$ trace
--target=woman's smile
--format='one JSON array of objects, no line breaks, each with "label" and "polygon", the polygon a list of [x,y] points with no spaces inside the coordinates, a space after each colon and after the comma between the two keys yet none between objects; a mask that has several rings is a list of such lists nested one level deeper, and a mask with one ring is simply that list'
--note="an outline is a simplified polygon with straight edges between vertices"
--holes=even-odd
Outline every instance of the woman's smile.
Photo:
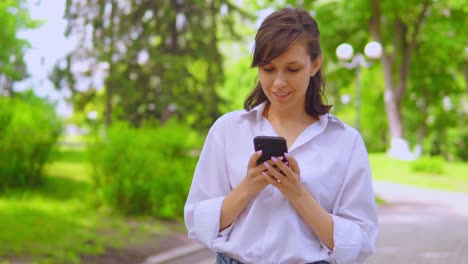
[{"label": "woman's smile", "polygon": [[272,92],[274,96],[275,96],[278,101],[286,101],[289,97],[289,95],[293,92]]}]

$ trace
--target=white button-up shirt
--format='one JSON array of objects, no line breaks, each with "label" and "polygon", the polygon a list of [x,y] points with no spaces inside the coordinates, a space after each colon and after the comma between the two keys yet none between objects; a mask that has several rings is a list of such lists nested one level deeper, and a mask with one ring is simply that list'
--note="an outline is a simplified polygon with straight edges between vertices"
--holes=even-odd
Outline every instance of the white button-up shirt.
[{"label": "white button-up shirt", "polygon": [[269,185],[254,198],[231,226],[219,232],[222,201],[246,176],[248,160],[254,152],[253,137],[258,136],[277,136],[269,121],[261,115],[266,104],[264,103],[249,111],[235,111],[220,117],[214,124],[208,134],[195,171],[189,195],[185,207],[185,222],[189,236],[217,252],[223,252],[244,263],[282,263],[286,264],[307,263],[322,260],[342,264],[362,263],[370,255],[374,253],[378,227],[378,223],[367,150],[359,133],[330,114],[320,116],[319,121],[312,124],[301,133],[288,151],[298,162],[301,173],[301,182],[322,207],[332,215],[333,223],[335,248],[329,249],[321,242],[288,201],[274,186]]}]

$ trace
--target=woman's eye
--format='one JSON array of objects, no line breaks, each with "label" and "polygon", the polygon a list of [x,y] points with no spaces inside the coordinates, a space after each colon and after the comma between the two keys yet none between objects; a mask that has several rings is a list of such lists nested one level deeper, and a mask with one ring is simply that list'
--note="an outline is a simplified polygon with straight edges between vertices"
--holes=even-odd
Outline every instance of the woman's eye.
[{"label": "woman's eye", "polygon": [[271,68],[263,68],[263,71],[267,72],[271,72],[275,69]]},{"label": "woman's eye", "polygon": [[291,72],[296,72],[300,71],[300,69],[287,69]]}]

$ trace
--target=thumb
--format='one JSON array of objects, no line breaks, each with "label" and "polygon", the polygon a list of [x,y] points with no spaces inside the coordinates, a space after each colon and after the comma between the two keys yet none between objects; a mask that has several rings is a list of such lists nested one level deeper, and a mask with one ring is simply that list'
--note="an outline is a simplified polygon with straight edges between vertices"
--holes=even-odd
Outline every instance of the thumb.
[{"label": "thumb", "polygon": [[261,156],[262,154],[262,150],[260,150],[256,152],[250,157],[248,164],[248,167],[256,167],[257,165],[257,161]]}]

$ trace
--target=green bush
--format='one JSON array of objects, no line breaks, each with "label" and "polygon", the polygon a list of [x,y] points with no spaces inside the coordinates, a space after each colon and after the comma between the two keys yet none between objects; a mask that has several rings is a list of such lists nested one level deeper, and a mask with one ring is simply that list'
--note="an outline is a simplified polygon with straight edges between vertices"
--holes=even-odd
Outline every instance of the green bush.
[{"label": "green bush", "polygon": [[0,155],[1,159],[0,166],[0,189],[12,187],[22,187],[39,185],[42,181],[42,173],[43,167],[48,160],[52,149],[58,138],[62,127],[61,122],[57,116],[52,105],[42,99],[35,97],[30,91],[23,94],[19,94],[13,98],[0,96]]},{"label": "green bush", "polygon": [[468,129],[465,127],[456,127],[447,129],[447,150],[450,160],[455,160],[468,161]]},{"label": "green bush", "polygon": [[128,215],[149,215],[164,218],[177,218],[182,216],[183,208],[188,192],[193,172],[198,158],[193,152],[201,147],[200,137],[188,127],[172,122],[162,126],[148,125],[138,128],[134,128],[122,123],[114,125],[106,131],[105,135],[90,147],[90,156],[93,162],[94,174],[94,179],[99,195],[100,201],[114,209]]},{"label": "green bush", "polygon": [[424,156],[417,159],[415,160],[410,163],[410,168],[412,172],[428,173],[435,174],[443,174],[444,172],[444,165],[445,161],[442,156],[438,156],[428,157]]}]

